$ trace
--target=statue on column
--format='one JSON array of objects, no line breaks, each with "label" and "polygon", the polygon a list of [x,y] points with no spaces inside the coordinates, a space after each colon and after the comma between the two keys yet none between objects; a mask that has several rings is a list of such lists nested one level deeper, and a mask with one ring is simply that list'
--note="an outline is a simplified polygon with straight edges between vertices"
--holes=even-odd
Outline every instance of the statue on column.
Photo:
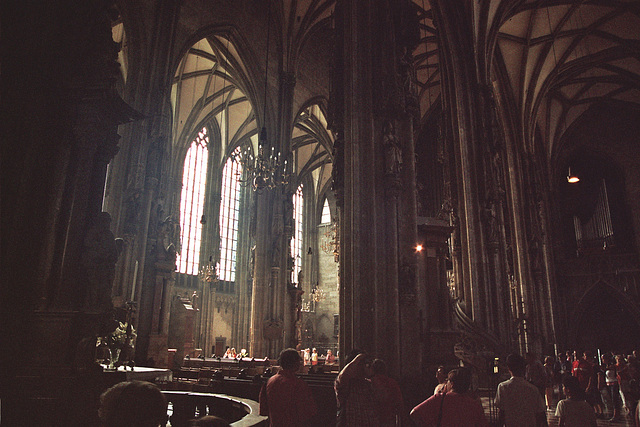
[{"label": "statue on column", "polygon": [[272,267],[280,267],[280,251],[281,235],[279,234],[280,235],[276,235],[273,241],[272,246]]},{"label": "statue on column", "polygon": [[290,233],[292,237],[292,235],[294,226],[293,221],[293,214],[294,216],[293,210],[294,206],[293,205],[293,198],[294,194],[290,192],[287,192],[285,199],[283,203],[283,208],[284,227],[288,234]]},{"label": "statue on column", "polygon": [[156,241],[156,255],[159,260],[170,259],[172,255],[171,252],[179,252],[180,248],[180,225],[169,216],[159,223]]},{"label": "statue on column", "polygon": [[194,291],[191,296],[191,298],[190,298],[193,309],[196,310],[200,308],[199,305],[199,296],[197,292],[198,291]]},{"label": "statue on column", "polygon": [[336,196],[338,206],[342,206],[344,189],[344,142],[341,138],[340,134],[336,132],[336,138],[334,142],[333,149],[332,183],[332,189]]},{"label": "statue on column", "polygon": [[385,174],[390,175],[399,176],[400,170],[402,163],[402,155],[399,142],[395,132],[395,128],[392,121],[390,120],[385,123],[383,130],[384,134],[383,139],[383,144],[385,151]]}]

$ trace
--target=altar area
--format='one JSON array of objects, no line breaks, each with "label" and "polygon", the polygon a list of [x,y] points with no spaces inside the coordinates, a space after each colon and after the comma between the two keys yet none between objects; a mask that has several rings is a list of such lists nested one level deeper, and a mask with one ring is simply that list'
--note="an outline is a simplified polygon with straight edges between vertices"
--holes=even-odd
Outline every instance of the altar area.
[{"label": "altar area", "polygon": [[116,369],[111,370],[105,365],[101,365],[103,368],[103,372],[106,376],[113,375],[117,381],[117,382],[124,381],[138,380],[152,382],[158,384],[170,383],[173,379],[173,372],[169,369],[146,367],[140,367],[136,366],[132,368],[130,367],[120,366]]}]

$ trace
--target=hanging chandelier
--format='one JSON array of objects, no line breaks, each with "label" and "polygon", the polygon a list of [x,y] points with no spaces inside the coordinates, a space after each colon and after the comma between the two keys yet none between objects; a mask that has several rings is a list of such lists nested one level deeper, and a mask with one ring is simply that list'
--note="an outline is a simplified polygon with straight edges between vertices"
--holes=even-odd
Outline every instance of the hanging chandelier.
[{"label": "hanging chandelier", "polygon": [[316,304],[322,301],[326,298],[326,294],[324,290],[320,289],[318,284],[315,284],[312,288],[310,292],[308,300],[302,303],[301,311],[306,312],[311,312],[315,311]]},{"label": "hanging chandelier", "polygon": [[212,256],[210,256],[208,262],[202,266],[199,272],[199,277],[202,281],[207,283],[214,284],[219,282],[219,278],[217,270],[217,263],[212,262]]},{"label": "hanging chandelier", "polygon": [[334,261],[338,263],[339,257],[339,249],[338,228],[338,224],[334,221],[324,234],[325,239],[321,242],[321,249],[327,254],[334,254]]},{"label": "hanging chandelier", "polygon": [[287,166],[287,160],[282,157],[280,151],[275,151],[275,146],[269,143],[267,139],[267,131],[265,126],[266,120],[268,78],[270,36],[271,14],[271,3],[269,2],[268,12],[266,46],[264,90],[263,109],[263,126],[260,132],[257,155],[254,156],[252,148],[250,144],[246,144],[240,159],[246,177],[240,181],[246,186],[251,184],[255,192],[267,189],[271,189],[288,184],[290,173]]},{"label": "hanging chandelier", "polygon": [[288,163],[286,159],[283,160],[280,151],[276,152],[273,146],[269,147],[268,141],[266,136],[267,132],[264,126],[260,133],[259,143],[257,156],[254,156],[253,152],[250,146],[246,147],[239,159],[243,167],[244,177],[240,182],[246,186],[251,185],[255,191],[260,191],[264,189],[271,189],[288,184],[290,175],[288,168]]},{"label": "hanging chandelier", "polygon": [[326,294],[325,293],[322,289],[320,289],[318,284],[315,284],[312,289],[310,294],[309,299],[314,302],[320,302],[325,299]]}]

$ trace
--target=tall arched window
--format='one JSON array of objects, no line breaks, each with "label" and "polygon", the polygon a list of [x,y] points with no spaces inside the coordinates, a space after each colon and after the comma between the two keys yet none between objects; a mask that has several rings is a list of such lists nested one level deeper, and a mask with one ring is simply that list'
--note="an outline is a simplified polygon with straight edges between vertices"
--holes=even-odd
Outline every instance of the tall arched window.
[{"label": "tall arched window", "polygon": [[208,147],[209,139],[206,128],[202,128],[192,143],[185,158],[182,182],[182,189],[180,205],[180,230],[181,249],[178,259],[178,272],[194,275],[198,273],[202,229],[201,218],[204,212],[204,205],[208,158]]},{"label": "tall arched window", "polygon": [[220,258],[219,271],[220,279],[226,281],[235,282],[236,259],[238,238],[238,229],[239,207],[241,183],[242,167],[237,157],[240,151],[240,146],[234,152],[227,160],[224,167],[222,175],[221,200],[219,221],[220,227]]},{"label": "tall arched window", "polygon": [[[298,282],[297,278],[300,270],[301,270],[303,235],[303,186],[301,183],[293,197],[293,213],[294,231],[291,243],[291,255],[294,260],[294,267],[292,271],[292,278],[291,276],[292,283]],[[303,284],[299,283],[300,287]]]},{"label": "tall arched window", "polygon": [[322,212],[321,217],[321,224],[326,224],[331,222],[331,217],[329,203],[327,198],[325,198]]}]

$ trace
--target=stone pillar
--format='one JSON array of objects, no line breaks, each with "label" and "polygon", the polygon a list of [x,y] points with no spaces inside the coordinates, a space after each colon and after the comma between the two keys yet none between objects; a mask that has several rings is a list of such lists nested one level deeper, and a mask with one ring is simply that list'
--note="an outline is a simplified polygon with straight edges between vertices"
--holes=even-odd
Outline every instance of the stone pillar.
[{"label": "stone pillar", "polygon": [[[66,5],[20,4],[20,13],[9,12],[2,28],[8,32],[3,40],[14,59],[3,65],[3,79],[12,84],[3,86],[3,102],[2,121],[8,128],[3,137],[1,162],[2,185],[2,293],[0,314],[4,330],[8,332],[2,351],[3,407],[2,422],[11,425],[44,425],[52,419],[63,425],[97,424],[97,397],[101,389],[95,363],[95,337],[108,308],[115,260],[105,259],[90,281],[88,268],[97,266],[86,261],[87,236],[101,214],[106,168],[117,150],[117,126],[131,120],[130,111],[112,89],[117,73],[117,46],[112,40],[109,4],[101,1],[70,1]],[[102,229],[107,237],[114,235],[108,226]],[[89,289],[100,298],[87,299]],[[37,376],[36,383],[28,379]]]},{"label": "stone pillar", "polygon": [[271,195],[269,191],[263,191],[256,194],[256,200],[258,207],[263,207],[258,212],[256,220],[256,242],[251,305],[250,354],[254,357],[263,357],[267,355],[268,349],[264,339],[264,331],[266,323],[266,319],[269,314],[268,307],[269,300],[270,274],[271,258],[268,244],[269,240],[270,209],[268,209],[271,199]]},{"label": "stone pillar", "polygon": [[341,126],[344,141],[339,137],[336,143],[337,179],[343,189],[337,197],[343,199],[341,213],[341,311],[341,350],[345,355],[351,348],[363,346],[387,360],[394,375],[411,375],[415,370],[415,358],[410,363],[404,363],[403,354],[415,353],[415,343],[420,339],[415,324],[419,321],[416,300],[416,201],[413,126],[415,107],[411,50],[417,38],[412,36],[411,24],[416,18],[409,2],[382,2],[373,10],[366,1],[344,1],[336,10],[336,27],[340,40],[336,45],[342,49],[341,57],[336,59],[337,72],[344,76],[335,98],[343,103],[332,110],[344,116],[334,121]]},{"label": "stone pillar", "polygon": [[[400,176],[401,162],[401,155],[394,159],[391,153],[387,153],[387,160],[391,162],[386,168],[385,176],[386,180],[385,187],[385,194],[388,200],[385,204],[385,215],[388,226],[385,231],[386,237],[387,256],[389,260],[386,264],[385,280],[376,287],[376,312],[385,314],[376,316],[377,330],[382,331],[387,338],[387,353],[384,357],[391,372],[399,372],[401,364],[403,351],[400,334],[402,318],[402,307],[410,305],[410,297],[403,298],[400,290],[405,284],[398,283],[405,279],[397,261],[401,255],[400,240],[401,217],[403,213],[400,199],[402,185]],[[400,144],[397,140],[393,142],[388,140],[397,139],[396,134],[383,136],[384,144],[388,147],[393,144]],[[388,127],[392,122],[387,122]],[[413,327],[415,331],[415,322]]]},{"label": "stone pillar", "polygon": [[482,87],[476,71],[476,57],[478,53],[474,50],[473,29],[471,25],[471,11],[460,7],[459,2],[438,1],[432,3],[435,20],[438,24],[440,37],[439,42],[443,53],[441,65],[443,72],[443,101],[453,142],[457,185],[456,191],[458,204],[456,212],[459,222],[459,234],[461,249],[461,258],[459,276],[463,280],[464,294],[464,308],[467,315],[475,321],[484,324],[489,306],[484,291],[488,285],[486,281],[485,247],[480,219],[480,199],[483,192],[482,184],[483,174],[480,149],[482,129],[484,125],[482,115],[478,113],[483,105],[480,96]]},{"label": "stone pillar", "polygon": [[358,347],[370,351],[375,350],[376,336],[375,323],[375,285],[378,280],[384,280],[386,274],[378,271],[376,260],[378,255],[374,237],[376,233],[375,201],[376,189],[374,175],[382,172],[375,167],[375,138],[372,107],[374,103],[372,89],[373,63],[369,53],[375,50],[371,32],[379,27],[373,16],[374,12],[367,1],[357,0],[342,1],[336,10],[338,30],[342,39],[337,44],[344,46],[337,61],[344,68],[336,73],[342,75],[343,93],[338,98],[342,98],[343,104],[340,109],[344,113],[343,164],[337,166],[342,172],[343,198],[340,222],[340,249],[341,253],[340,274],[341,279],[340,338],[341,363],[351,349]]}]

